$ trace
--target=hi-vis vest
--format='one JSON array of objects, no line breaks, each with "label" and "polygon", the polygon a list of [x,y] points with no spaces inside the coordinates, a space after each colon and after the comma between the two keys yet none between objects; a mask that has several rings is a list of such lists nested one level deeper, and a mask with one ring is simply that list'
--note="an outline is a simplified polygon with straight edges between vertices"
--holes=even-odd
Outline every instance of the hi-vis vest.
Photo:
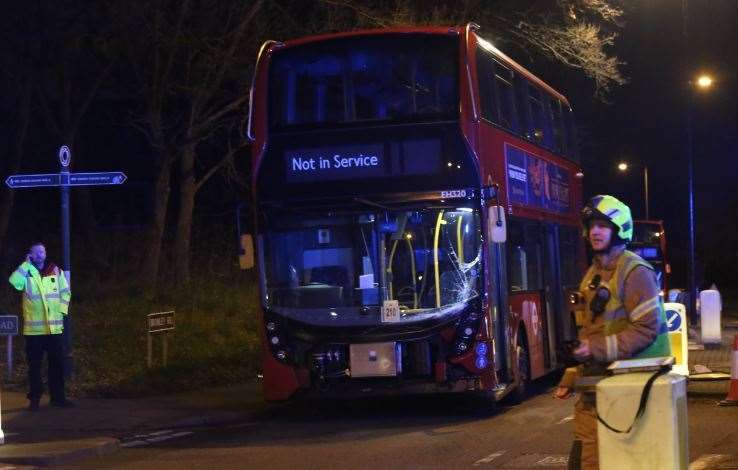
[{"label": "hi-vis vest", "polygon": [[38,335],[61,334],[63,330],[63,315],[68,314],[68,308],[71,297],[71,292],[64,274],[58,267],[54,267],[50,272],[43,276],[34,265],[29,262],[24,262],[11,274],[9,281],[12,286],[19,291],[23,291],[22,307],[24,319],[23,335]]},{"label": "hi-vis vest", "polygon": [[[660,296],[638,307],[629,313],[625,311],[624,303],[624,286],[627,275],[640,265],[652,270],[652,266],[640,257],[632,252],[625,250],[619,258],[614,272],[609,281],[603,282],[610,291],[610,297],[605,307],[605,311],[601,315],[604,321],[604,335],[606,336],[618,334],[627,328],[632,319],[638,316],[639,312],[643,314],[657,308],[659,324],[656,339],[646,348],[634,356],[634,358],[660,357],[671,355],[671,349],[668,337],[668,329],[662,300]],[[584,298],[584,324],[595,321],[593,313],[589,308],[590,303],[595,294],[595,290],[589,288],[596,271],[594,265],[589,268],[580,285],[580,293]]]}]

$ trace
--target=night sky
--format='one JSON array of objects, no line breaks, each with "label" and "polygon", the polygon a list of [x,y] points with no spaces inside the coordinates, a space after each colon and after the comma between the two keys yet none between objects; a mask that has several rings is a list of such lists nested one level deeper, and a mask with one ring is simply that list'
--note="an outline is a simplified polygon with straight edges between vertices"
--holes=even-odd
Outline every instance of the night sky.
[{"label": "night sky", "polygon": [[[640,0],[627,5],[626,24],[614,49],[625,64],[622,69],[631,81],[610,94],[610,105],[597,102],[585,94],[586,86],[576,86],[581,79],[568,76],[562,90],[572,101],[582,133],[582,160],[585,176],[585,197],[600,193],[612,193],[629,204],[636,218],[644,217],[642,167],[632,167],[625,175],[616,169],[617,162],[624,160],[636,165],[646,163],[649,169],[650,217],[665,221],[671,261],[674,270],[672,286],[686,287],[688,230],[687,156],[686,147],[686,113],[690,92],[694,97],[692,109],[694,139],[697,276],[699,281],[725,286],[735,278],[738,247],[738,239],[732,232],[738,230],[738,63],[738,2],[731,0],[690,0],[688,7],[688,42],[683,41],[681,0]],[[709,93],[695,92],[687,82],[702,71],[712,74],[716,82]]]}]

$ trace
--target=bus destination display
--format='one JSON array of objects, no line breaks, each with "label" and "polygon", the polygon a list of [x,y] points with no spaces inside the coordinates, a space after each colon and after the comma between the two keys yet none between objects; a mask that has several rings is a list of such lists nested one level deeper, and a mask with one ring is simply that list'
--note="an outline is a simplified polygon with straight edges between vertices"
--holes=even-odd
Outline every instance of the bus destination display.
[{"label": "bus destination display", "polygon": [[389,176],[431,174],[439,171],[442,151],[440,141],[433,139],[410,139],[399,142],[392,142],[387,145],[383,143],[290,149],[285,151],[284,158],[286,182],[293,183],[315,182],[372,178]]},{"label": "bus destination display", "polygon": [[564,168],[541,159],[513,146],[505,145],[508,196],[511,203],[544,209],[564,214],[570,210],[570,184],[568,171]]},{"label": "bus destination display", "polygon": [[385,160],[383,153],[383,147],[379,145],[364,145],[358,146],[329,147],[314,149],[299,149],[286,151],[286,178],[288,182],[301,182],[344,179],[362,178],[380,176],[384,174]]}]

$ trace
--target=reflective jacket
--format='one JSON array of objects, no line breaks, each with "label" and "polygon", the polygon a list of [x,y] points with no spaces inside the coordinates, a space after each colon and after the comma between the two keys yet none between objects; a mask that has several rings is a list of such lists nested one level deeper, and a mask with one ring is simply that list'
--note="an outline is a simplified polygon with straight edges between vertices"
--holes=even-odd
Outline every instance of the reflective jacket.
[{"label": "reflective jacket", "polygon": [[67,314],[71,296],[71,292],[63,272],[53,264],[49,262],[41,273],[32,263],[25,261],[10,276],[9,281],[12,286],[19,291],[23,291],[22,303],[24,322],[23,335],[38,335],[61,334],[63,330],[63,316]]},{"label": "reflective jacket", "polygon": [[[671,356],[671,351],[665,314],[653,268],[644,259],[625,249],[609,266],[603,266],[596,260],[586,273],[580,285],[580,293],[582,300],[577,316],[577,322],[580,327],[579,338],[589,340],[590,350],[594,360],[600,363],[607,363],[620,359]],[[610,295],[602,313],[596,314],[589,309],[599,287],[604,287],[609,291]],[[571,387],[577,376],[582,372],[581,368],[568,368],[559,386]],[[593,282],[598,274],[601,282],[596,287]]]},{"label": "reflective jacket", "polygon": [[[665,312],[652,265],[634,253],[626,250],[615,261],[615,271],[608,277],[605,270],[593,263],[580,285],[580,292],[585,300],[584,307],[592,323],[590,327],[584,329],[583,333],[589,336],[590,348],[595,359],[602,362],[609,362],[620,359],[671,356]],[[590,311],[589,306],[596,292],[589,287],[597,273],[602,277],[601,285],[606,287],[611,293],[603,314],[597,315]]]}]

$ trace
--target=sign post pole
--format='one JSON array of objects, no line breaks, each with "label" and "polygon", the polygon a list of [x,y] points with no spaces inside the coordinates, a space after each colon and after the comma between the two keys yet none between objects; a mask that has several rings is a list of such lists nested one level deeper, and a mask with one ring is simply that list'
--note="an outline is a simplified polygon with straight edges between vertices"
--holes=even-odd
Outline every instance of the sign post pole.
[{"label": "sign post pole", "polygon": [[[68,284],[71,289],[71,258],[70,235],[70,188],[69,184],[70,176],[69,166],[71,162],[71,150],[66,146],[62,146],[59,151],[60,172],[61,214],[63,263],[62,268]],[[62,336],[64,356],[63,361],[64,378],[70,378],[74,370],[74,364],[72,350],[72,322],[69,315],[63,316],[63,331]]]},{"label": "sign post pole", "polygon": [[163,332],[163,348],[162,353],[163,357],[162,359],[163,363],[164,368],[165,367],[167,366],[168,350],[168,334],[165,330],[165,332]]},{"label": "sign post pole", "polygon": [[152,334],[151,332],[147,332],[147,368],[151,368],[153,364],[153,359],[152,354],[153,344]]},{"label": "sign post pole", "polygon": [[9,335],[6,340],[7,348],[7,368],[6,381],[11,383],[13,374],[13,336]]}]

